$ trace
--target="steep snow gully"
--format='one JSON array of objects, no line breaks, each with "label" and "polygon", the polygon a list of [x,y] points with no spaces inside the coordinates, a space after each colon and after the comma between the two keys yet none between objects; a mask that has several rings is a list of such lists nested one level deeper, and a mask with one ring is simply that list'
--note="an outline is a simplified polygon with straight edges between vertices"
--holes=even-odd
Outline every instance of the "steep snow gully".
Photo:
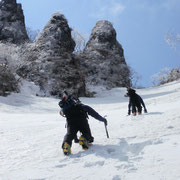
[{"label": "steep snow gully", "polygon": [[58,99],[52,98],[43,98],[35,96],[36,89],[31,85],[25,84],[21,94],[13,94],[5,98],[0,96],[0,180],[56,180],[71,179],[82,180],[86,179],[91,180],[140,180],[180,180],[180,113],[179,109],[180,105],[180,81],[176,81],[162,86],[143,89],[137,89],[137,93],[144,99],[149,113],[136,116],[126,116],[127,112],[128,98],[124,97],[125,92],[125,88],[117,88],[107,91],[99,88],[96,98],[81,98],[82,103],[89,105],[99,112],[102,116],[107,115],[108,127],[110,138],[107,139],[103,123],[96,120],[90,117],[89,122],[95,141],[93,145],[86,151],[82,150],[78,144],[73,144],[72,149],[72,155],[67,157],[62,154],[61,143],[66,132],[65,125],[65,119],[59,115]]}]

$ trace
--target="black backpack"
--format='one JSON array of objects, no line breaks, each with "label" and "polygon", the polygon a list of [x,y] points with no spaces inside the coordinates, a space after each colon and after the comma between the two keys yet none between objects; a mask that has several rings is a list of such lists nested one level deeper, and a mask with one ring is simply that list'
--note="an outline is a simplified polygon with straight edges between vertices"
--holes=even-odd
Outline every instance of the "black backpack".
[{"label": "black backpack", "polygon": [[70,97],[66,100],[63,100],[59,102],[59,106],[60,106],[63,112],[67,119],[68,120],[78,119],[81,120],[86,119],[88,118],[87,113],[88,112],[85,112],[83,108],[83,104],[78,100],[80,99],[75,99]]}]

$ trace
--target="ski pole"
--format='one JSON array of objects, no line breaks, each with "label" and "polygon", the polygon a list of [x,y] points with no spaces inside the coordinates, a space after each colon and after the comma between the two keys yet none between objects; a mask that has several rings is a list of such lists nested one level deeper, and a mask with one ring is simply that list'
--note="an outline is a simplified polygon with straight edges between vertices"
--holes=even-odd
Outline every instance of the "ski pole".
[{"label": "ski pole", "polygon": [[[108,138],[109,138],[109,134],[107,129],[107,125],[105,123],[104,121],[105,129],[107,137]],[[104,116],[104,118],[106,117],[108,116]]]},{"label": "ski pole", "polygon": [[109,138],[108,129],[107,131],[107,126],[105,124],[105,127],[107,138]]}]

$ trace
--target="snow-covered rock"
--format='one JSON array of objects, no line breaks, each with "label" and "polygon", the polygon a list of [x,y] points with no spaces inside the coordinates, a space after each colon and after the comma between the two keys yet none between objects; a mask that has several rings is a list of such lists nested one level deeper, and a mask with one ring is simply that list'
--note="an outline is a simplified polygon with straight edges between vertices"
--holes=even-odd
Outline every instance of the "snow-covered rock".
[{"label": "snow-covered rock", "polygon": [[[76,54],[73,53],[75,47],[75,43],[71,35],[71,30],[66,19],[63,14],[59,13],[53,14],[50,20],[39,35],[34,43],[21,43],[29,39],[28,38],[25,28],[23,10],[22,12],[21,4],[17,4],[15,0],[2,0],[0,3],[0,34],[1,48],[3,44],[15,53],[9,55],[7,51],[6,53],[8,58],[9,64],[13,63],[13,68],[19,76],[38,85],[45,96],[49,95],[53,95],[57,96],[65,90],[78,96],[86,96],[92,94],[87,91],[87,87],[98,85],[107,88],[122,87],[129,86],[130,82],[129,73],[129,69],[126,64],[123,52],[123,49],[116,39],[116,32],[111,23],[107,21],[99,21],[93,29],[89,40],[85,48],[82,53]],[[17,43],[18,48],[11,46],[12,43]],[[18,54],[15,59],[14,54]]]},{"label": "snow-covered rock", "polygon": [[51,18],[40,34],[35,43],[36,48],[40,48],[39,49],[50,53],[50,55],[60,55],[60,56],[66,53],[71,53],[74,51],[75,43],[71,36],[71,28],[70,28],[66,19],[63,14],[59,13],[54,13]]},{"label": "snow-covered rock", "polygon": [[17,44],[22,43],[29,40],[26,30],[25,25],[23,10],[22,9],[21,4],[17,3],[16,4],[16,0],[3,0],[1,1],[0,2],[0,41],[13,43]]},{"label": "snow-covered rock", "polygon": [[124,57],[123,49],[119,42],[117,41],[116,36],[116,32],[111,22],[104,20],[100,20],[102,21],[98,21],[93,29],[89,40],[86,45],[86,46],[83,52],[79,54],[79,59],[82,61],[80,61],[83,68],[87,73],[86,78],[86,82],[87,82],[92,85],[102,85],[108,88],[121,87],[126,87],[130,85],[130,79],[129,75],[130,73]]},{"label": "snow-covered rock", "polygon": [[27,50],[23,56],[25,64],[18,70],[18,74],[22,77],[31,81],[40,86],[41,90],[44,91],[45,95],[49,95],[48,94],[57,96],[65,90],[76,95],[84,96],[86,95],[85,82],[84,76],[80,69],[79,61],[73,57],[72,51],[73,51],[75,44],[74,40],[71,37],[71,30],[68,25],[67,21],[63,15],[59,13],[55,13],[51,18],[43,30],[40,34],[39,38],[32,44],[27,46]]}]

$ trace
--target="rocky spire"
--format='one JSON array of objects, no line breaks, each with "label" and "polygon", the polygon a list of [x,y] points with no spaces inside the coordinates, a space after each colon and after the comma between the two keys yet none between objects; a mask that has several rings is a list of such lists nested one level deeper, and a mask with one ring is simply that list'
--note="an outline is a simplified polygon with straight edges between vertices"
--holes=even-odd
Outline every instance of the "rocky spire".
[{"label": "rocky spire", "polygon": [[110,22],[105,20],[100,20],[102,21],[98,21],[93,29],[89,40],[83,52],[84,53],[81,53],[79,57],[81,60],[81,64],[87,73],[86,82],[93,85],[102,85],[108,88],[128,86],[130,82],[129,77],[129,69],[125,61],[123,50],[123,49],[119,42],[117,41],[116,36],[116,32],[113,26]]},{"label": "rocky spire", "polygon": [[13,43],[17,44],[22,43],[25,41],[29,40],[26,30],[25,26],[23,10],[22,9],[21,4],[17,4],[16,1],[17,0],[4,0],[0,1],[0,41]]},{"label": "rocky spire", "polygon": [[64,16],[65,15],[63,15],[59,13],[54,13],[51,18],[47,24],[44,28],[36,42],[36,46],[37,46],[41,49],[43,49],[49,51],[53,51],[53,54],[61,55],[65,53],[66,52],[71,53],[74,51],[75,43],[71,36],[71,29],[68,25],[68,23]]},{"label": "rocky spire", "polygon": [[29,80],[29,81],[33,81],[36,85],[39,85],[41,90],[47,95],[48,94],[54,95],[56,96],[65,90],[69,91],[68,92],[78,96],[85,96],[86,94],[85,82],[84,75],[81,71],[79,61],[78,59],[75,59],[72,53],[74,49],[75,43],[71,36],[71,30],[68,25],[67,21],[63,15],[59,13],[55,13],[51,18],[40,34],[38,39],[34,43],[33,42],[25,53],[27,57],[25,58],[27,61],[24,66],[23,66],[18,70],[18,74],[23,77]]},{"label": "rocky spire", "polygon": [[116,32],[111,22],[104,20],[100,20],[102,21],[98,21],[92,31],[91,34],[90,38],[84,50],[84,53],[89,53],[89,52],[93,53],[94,50],[97,51],[101,52],[102,51],[107,53],[107,56],[111,51],[111,50],[115,51],[120,57],[123,57],[123,51],[122,47],[118,42],[116,39]]}]

